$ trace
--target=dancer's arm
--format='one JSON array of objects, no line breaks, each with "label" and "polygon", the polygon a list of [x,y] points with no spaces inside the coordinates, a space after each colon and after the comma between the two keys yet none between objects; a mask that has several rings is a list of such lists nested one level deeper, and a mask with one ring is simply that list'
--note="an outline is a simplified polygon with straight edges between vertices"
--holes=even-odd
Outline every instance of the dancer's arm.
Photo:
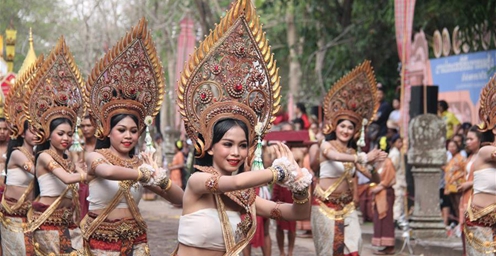
[{"label": "dancer's arm", "polygon": [[[86,173],[82,172],[83,173],[70,173],[61,166],[49,155],[45,153],[41,153],[37,160],[37,166],[38,166],[47,173],[52,173],[63,182],[66,184],[71,184],[80,182],[86,180]],[[38,176],[43,175],[40,173],[38,173]]]}]

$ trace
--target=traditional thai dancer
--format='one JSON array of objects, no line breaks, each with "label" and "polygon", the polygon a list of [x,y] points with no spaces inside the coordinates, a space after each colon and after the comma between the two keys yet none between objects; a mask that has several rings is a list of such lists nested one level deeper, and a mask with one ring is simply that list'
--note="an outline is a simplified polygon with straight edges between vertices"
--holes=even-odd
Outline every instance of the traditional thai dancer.
[{"label": "traditional thai dancer", "polygon": [[[257,215],[278,219],[295,220],[308,218],[310,208],[308,188],[311,182],[311,175],[306,169],[302,169],[296,164],[291,151],[287,146],[280,144],[275,145],[276,159],[269,168],[263,169],[261,154],[261,138],[270,126],[280,107],[280,88],[277,68],[253,5],[250,0],[240,0],[235,2],[218,25],[196,50],[182,73],[178,90],[178,103],[188,136],[194,142],[197,155],[196,172],[189,177],[183,200],[183,212],[179,222],[178,238],[179,246],[175,254],[180,256],[197,255],[237,255],[248,245],[254,234],[258,224],[255,220]],[[293,192],[294,204],[281,204],[257,197],[254,188],[268,183],[279,183],[289,188]]]},{"label": "traditional thai dancer", "polygon": [[320,149],[320,176],[314,192],[315,199],[311,217],[313,236],[317,255],[359,255],[361,248],[361,231],[358,217],[353,200],[354,191],[353,180],[358,170],[378,185],[381,181],[379,175],[373,168],[369,171],[364,167],[368,163],[372,163],[378,159],[384,159],[388,154],[377,149],[370,150],[368,154],[361,152],[357,152],[357,138],[361,135],[359,142],[363,141],[364,126],[371,120],[378,107],[378,103],[376,83],[370,62],[366,61],[338,81],[327,94],[324,101],[325,125],[323,131],[327,136],[327,140],[322,142]]},{"label": "traditional thai dancer", "polygon": [[6,118],[11,135],[6,157],[6,187],[1,200],[0,217],[1,224],[0,229],[2,236],[1,242],[4,255],[34,255],[34,251],[31,233],[23,233],[27,223],[27,213],[30,208],[33,199],[34,177],[34,158],[33,149],[35,137],[28,122],[26,117],[27,105],[23,98],[28,88],[27,84],[43,63],[43,54],[16,80],[16,82],[10,89],[5,102],[5,112]]},{"label": "traditional thai dancer", "polygon": [[[480,149],[472,165],[473,179],[473,195],[469,202],[464,227],[464,231],[466,250],[467,255],[475,256],[482,255],[496,255],[496,147],[493,143]],[[494,99],[496,94],[496,76],[494,76],[484,88],[481,93],[479,114],[480,118],[483,122],[481,126],[481,131],[496,134],[496,107],[494,103]]]},{"label": "traditional thai dancer", "polygon": [[96,65],[92,71],[85,90],[85,103],[95,122],[97,142],[94,152],[87,154],[86,161],[89,176],[89,211],[81,223],[85,246],[85,255],[100,255],[117,256],[132,255],[137,256],[150,254],[147,242],[147,226],[140,213],[138,204],[142,197],[143,185],[174,204],[181,204],[183,193],[181,188],[173,184],[169,178],[165,176],[165,171],[157,166],[150,152],[142,153],[142,161],[135,153],[135,147],[146,126],[152,124],[153,118],[159,111],[164,95],[164,81],[161,65],[145,19],[141,19],[138,24],[117,43]]},{"label": "traditional thai dancer", "polygon": [[29,83],[31,88],[26,94],[25,100],[28,104],[28,118],[36,136],[36,157],[35,176],[37,180],[37,199],[32,203],[32,207],[28,214],[29,224],[27,231],[33,233],[33,242],[36,255],[76,255],[82,247],[82,238],[77,224],[79,220],[79,212],[78,183],[86,180],[86,173],[80,169],[68,158],[67,151],[72,143],[72,138],[77,117],[81,115],[83,109],[82,90],[82,79],[71,54],[62,36],[54,49]]}]

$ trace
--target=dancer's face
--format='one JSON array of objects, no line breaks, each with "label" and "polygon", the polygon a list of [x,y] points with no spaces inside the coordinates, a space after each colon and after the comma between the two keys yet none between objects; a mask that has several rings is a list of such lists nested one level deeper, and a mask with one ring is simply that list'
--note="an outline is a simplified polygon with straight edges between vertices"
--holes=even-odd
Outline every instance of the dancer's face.
[{"label": "dancer's face", "polygon": [[135,147],[138,141],[139,135],[139,131],[137,125],[131,117],[127,116],[117,123],[111,130],[109,135],[111,147],[111,149],[115,150],[117,153],[126,155]]},{"label": "dancer's face", "polygon": [[4,120],[0,121],[0,142],[6,142],[8,139],[9,134],[9,130],[8,130],[6,121],[2,121]]},{"label": "dancer's face", "polygon": [[480,146],[480,142],[475,132],[468,132],[467,135],[466,142],[465,140],[467,150],[468,150],[471,152],[477,152]]},{"label": "dancer's face", "polygon": [[247,156],[248,152],[248,143],[246,139],[246,135],[244,131],[240,126],[234,126],[226,132],[220,141],[213,145],[211,149],[207,152],[213,156],[213,167],[220,172],[225,175],[229,175],[234,172],[237,171],[244,162]]},{"label": "dancer's face", "polygon": [[[53,130],[53,131],[50,136],[51,146],[57,150],[63,152],[69,148],[72,144],[73,139],[72,138],[73,134],[73,130],[71,126],[67,123],[63,123],[59,125]],[[31,131],[27,131],[27,133],[29,132]]]},{"label": "dancer's face", "polygon": [[33,145],[34,147],[35,134],[30,130],[32,129],[27,129],[24,134],[23,136],[24,142],[28,145],[32,147]]},{"label": "dancer's face", "polygon": [[347,143],[353,136],[355,131],[354,130],[355,127],[354,127],[353,123],[348,120],[344,120],[338,124],[336,128],[336,133],[337,139],[343,142]]}]

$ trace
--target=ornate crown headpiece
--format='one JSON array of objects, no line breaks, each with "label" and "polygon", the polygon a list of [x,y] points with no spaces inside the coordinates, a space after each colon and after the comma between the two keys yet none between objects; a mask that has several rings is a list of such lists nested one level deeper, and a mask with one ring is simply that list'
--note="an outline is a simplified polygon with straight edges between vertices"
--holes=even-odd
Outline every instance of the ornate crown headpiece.
[{"label": "ornate crown headpiece", "polygon": [[364,62],[356,67],[349,73],[341,78],[339,81],[334,84],[324,99],[324,113],[326,124],[323,130],[324,134],[328,134],[335,130],[338,121],[344,119],[349,120],[355,124],[355,132],[359,134],[364,118],[369,122],[375,114],[379,106],[377,94],[377,85],[372,67],[369,60]]},{"label": "ornate crown headpiece", "polygon": [[[278,70],[274,59],[254,8],[250,0],[238,0],[230,9],[215,28],[205,39],[195,51],[184,68],[178,86],[178,96],[177,100],[188,136],[196,142],[195,148],[198,153],[197,157],[203,157],[205,153],[211,146],[213,135],[213,127],[220,120],[230,118],[241,120],[249,127],[249,142],[253,149],[256,144],[255,125],[261,125],[260,134],[261,137],[270,127],[275,115],[280,107],[280,90]],[[203,136],[203,140],[199,137],[199,133]]]},{"label": "ornate crown headpiece", "polygon": [[83,112],[83,103],[82,96],[83,80],[63,37],[61,37],[58,41],[55,47],[29,83],[29,88],[26,93],[24,100],[27,105],[27,117],[33,128],[37,138],[36,143],[41,144],[47,140],[50,132],[49,127],[52,120],[59,118],[68,118],[75,126],[77,118]]},{"label": "ornate crown headpiece", "polygon": [[117,114],[134,114],[140,122],[138,125],[141,133],[145,127],[144,122],[146,116],[154,116],[159,112],[164,93],[164,81],[161,64],[152,40],[151,34],[147,29],[147,22],[143,17],[137,25],[120,40],[94,67],[88,80],[85,94],[87,107],[96,123],[96,136],[100,139],[105,138],[110,132],[110,119]]},{"label": "ornate crown headpiece", "polygon": [[30,65],[21,75],[10,89],[5,101],[5,117],[7,121],[8,127],[11,132],[11,138],[15,139],[24,133],[24,123],[27,119],[27,105],[24,99],[25,95],[29,89],[28,84],[34,77],[39,68],[42,66],[44,59],[43,55],[40,55],[35,62]]},{"label": "ornate crown headpiece", "polygon": [[483,132],[493,129],[496,125],[496,76],[495,74],[485,86],[481,92],[480,96],[480,100],[479,117],[483,123],[479,125],[479,129]]}]

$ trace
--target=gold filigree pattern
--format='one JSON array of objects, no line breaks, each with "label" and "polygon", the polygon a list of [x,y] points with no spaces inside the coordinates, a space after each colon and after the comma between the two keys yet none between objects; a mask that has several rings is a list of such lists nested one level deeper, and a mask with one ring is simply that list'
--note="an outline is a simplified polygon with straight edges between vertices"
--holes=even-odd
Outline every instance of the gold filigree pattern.
[{"label": "gold filigree pattern", "polygon": [[99,139],[104,139],[110,132],[110,119],[117,114],[132,114],[138,117],[140,132],[145,129],[144,120],[146,116],[155,116],[159,111],[164,97],[164,82],[162,66],[152,39],[151,33],[147,29],[147,22],[143,17],[137,25],[120,40],[94,67],[88,80],[85,93],[85,101],[97,128],[96,135]]},{"label": "gold filigree pattern", "polygon": [[496,125],[496,75],[491,78],[491,79],[485,86],[481,92],[480,96],[480,100],[479,117],[483,123],[479,127],[482,132],[493,129]]},{"label": "gold filigree pattern", "polygon": [[[233,118],[244,121],[250,128],[249,141],[253,152],[256,142],[254,128],[258,123],[262,124],[262,134],[269,129],[274,118],[280,107],[280,90],[278,70],[269,46],[253,4],[248,0],[238,0],[200,45],[191,56],[183,71],[179,80],[177,102],[189,137],[196,142],[195,148],[198,153],[197,157],[203,157],[205,153],[211,146],[213,133],[213,127],[220,119]],[[201,133],[203,140],[199,137]]]},{"label": "gold filigree pattern", "polygon": [[56,46],[52,51],[46,60],[29,82],[29,88],[26,92],[24,102],[27,106],[27,118],[30,122],[36,137],[36,143],[41,144],[47,140],[50,132],[49,127],[52,120],[59,118],[68,118],[75,126],[77,117],[81,115],[83,110],[82,90],[83,86],[83,81],[71,53],[62,36]]},{"label": "gold filigree pattern", "polygon": [[9,129],[11,133],[11,138],[15,139],[24,133],[24,123],[27,119],[26,113],[27,109],[27,105],[24,100],[24,97],[28,88],[28,84],[34,77],[39,68],[42,66],[44,60],[44,56],[40,55],[36,61],[18,78],[16,80],[14,84],[10,89],[8,94],[5,100],[5,116],[7,123]]},{"label": "gold filigree pattern", "polygon": [[336,127],[338,121],[344,119],[352,121],[355,125],[355,131],[357,136],[360,132],[363,118],[370,121],[375,114],[379,106],[379,102],[377,96],[377,85],[373,70],[370,61],[365,61],[356,67],[349,73],[343,77],[331,87],[324,100],[324,107],[325,125],[322,131],[326,134],[331,133]]}]

